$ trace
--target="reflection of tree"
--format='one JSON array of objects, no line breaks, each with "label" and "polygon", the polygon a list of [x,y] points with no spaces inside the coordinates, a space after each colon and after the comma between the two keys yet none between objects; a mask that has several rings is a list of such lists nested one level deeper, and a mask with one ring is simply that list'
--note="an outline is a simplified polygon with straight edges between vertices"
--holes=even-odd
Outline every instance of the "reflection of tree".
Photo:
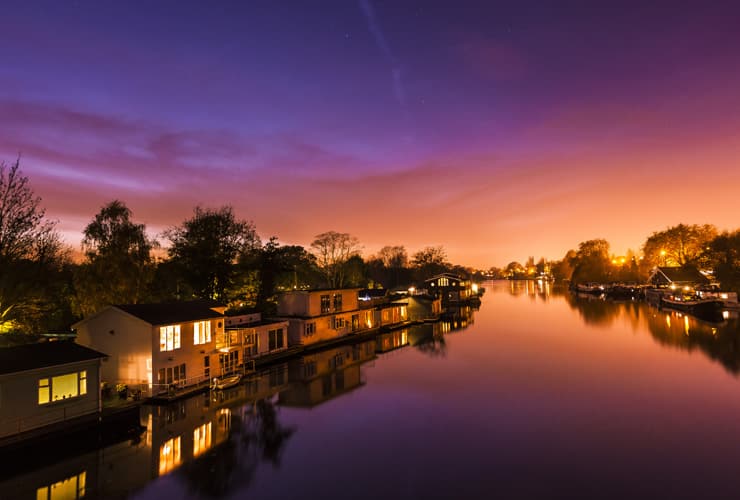
[{"label": "reflection of tree", "polygon": [[580,297],[575,294],[570,293],[564,295],[569,306],[580,314],[585,323],[593,325],[609,325],[620,315],[620,309],[619,305],[612,302],[596,298],[592,296]]},{"label": "reflection of tree", "polygon": [[646,315],[648,328],[652,336],[661,344],[673,346],[687,351],[700,350],[711,359],[717,361],[729,372],[733,374],[740,374],[740,339],[738,335],[738,320],[734,319],[718,324],[706,322],[692,316],[672,311],[662,311],[655,309]]},{"label": "reflection of tree", "polygon": [[228,439],[215,447],[203,456],[186,464],[180,469],[191,491],[203,496],[214,497],[222,497],[238,488],[243,490],[250,485],[261,460],[268,462],[275,467],[280,466],[280,457],[289,437],[293,434],[294,429],[284,427],[280,424],[274,403],[268,399],[263,399],[242,408],[241,415],[232,412]]}]

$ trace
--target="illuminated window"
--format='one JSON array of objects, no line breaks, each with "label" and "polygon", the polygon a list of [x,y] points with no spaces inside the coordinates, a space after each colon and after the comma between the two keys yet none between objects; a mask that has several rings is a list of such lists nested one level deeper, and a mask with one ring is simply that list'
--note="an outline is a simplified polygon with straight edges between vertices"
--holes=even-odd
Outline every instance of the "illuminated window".
[{"label": "illuminated window", "polygon": [[79,394],[79,382],[78,373],[73,373],[53,377],[51,386],[52,392],[52,400],[56,401],[78,396]]},{"label": "illuminated window", "polygon": [[194,323],[194,345],[198,345],[207,343],[211,341],[211,325],[210,321],[202,321]]},{"label": "illuminated window", "polygon": [[322,295],[320,296],[321,306],[321,313],[324,314],[330,312],[331,304],[331,300],[329,295]]},{"label": "illuminated window", "polygon": [[79,499],[84,497],[86,493],[86,472],[84,471],[80,474],[47,486],[37,489],[37,500],[56,500]]},{"label": "illuminated window", "polygon": [[180,331],[180,325],[172,325],[168,326],[160,327],[160,351],[171,351],[180,348],[181,344]]},{"label": "illuminated window", "polygon": [[86,371],[83,371],[79,373],[79,394],[84,396],[87,392],[87,380]]},{"label": "illuminated window", "polygon": [[335,294],[333,297],[333,301],[334,311],[341,311],[342,309],[342,295],[340,294]]},{"label": "illuminated window", "polygon": [[439,284],[439,286],[449,286],[449,282],[448,278],[444,277],[438,280]]},{"label": "illuminated window", "polygon": [[39,380],[38,385],[38,404],[44,404],[49,403],[50,399],[50,392],[49,379],[45,378]]},{"label": "illuminated window", "polygon": [[193,455],[195,458],[210,448],[212,444],[212,423],[210,422],[194,429],[193,438]]},{"label": "illuminated window", "polygon": [[181,461],[181,438],[180,436],[170,439],[161,445],[159,456],[159,474],[163,475],[170,472],[180,465]]}]

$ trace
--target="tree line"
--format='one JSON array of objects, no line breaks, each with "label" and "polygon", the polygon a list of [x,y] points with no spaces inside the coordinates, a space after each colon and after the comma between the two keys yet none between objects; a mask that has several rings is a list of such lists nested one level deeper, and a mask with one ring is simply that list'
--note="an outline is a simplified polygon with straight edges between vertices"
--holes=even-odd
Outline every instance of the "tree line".
[{"label": "tree line", "polygon": [[710,275],[727,290],[740,291],[740,230],[720,232],[716,227],[710,224],[699,225],[682,223],[651,234],[642,245],[639,253],[629,249],[625,255],[616,255],[612,252],[608,240],[598,238],[581,242],[576,249],[569,250],[561,260],[548,262],[543,257],[535,265],[533,256],[523,265],[517,262],[512,262],[502,269],[492,269],[491,272],[501,277],[522,278],[547,274],[557,279],[578,282],[594,281],[599,282],[645,282],[655,267],[693,267]]},{"label": "tree line", "polygon": [[263,243],[253,222],[238,217],[230,205],[213,208],[197,206],[190,217],[154,238],[148,235],[145,225],[135,221],[133,211],[121,200],[112,200],[103,206],[84,228],[81,241],[82,261],[75,261],[72,250],[62,240],[54,222],[47,219],[45,211],[16,160],[13,164],[0,163],[0,333],[17,332],[37,334],[55,330],[67,330],[76,320],[95,313],[108,305],[187,300],[198,298],[215,300],[228,305],[230,311],[260,310],[269,315],[276,311],[276,295],[283,290],[312,288],[373,287],[391,288],[410,285],[438,273],[448,271],[469,275],[473,270],[450,264],[442,246],[427,247],[409,256],[403,245],[385,246],[376,254],[363,259],[359,239],[347,233],[329,231],[317,235],[308,248],[296,245],[282,245],[274,235]]}]

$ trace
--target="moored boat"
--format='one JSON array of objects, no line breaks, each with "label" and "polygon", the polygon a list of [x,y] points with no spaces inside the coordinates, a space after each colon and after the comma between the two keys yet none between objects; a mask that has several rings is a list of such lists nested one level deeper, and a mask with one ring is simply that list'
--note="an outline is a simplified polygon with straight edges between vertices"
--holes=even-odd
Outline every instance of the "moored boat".
[{"label": "moored boat", "polygon": [[723,304],[721,300],[713,299],[703,299],[691,297],[677,296],[668,295],[661,297],[660,304],[665,307],[689,313],[696,316],[712,318],[722,315]]},{"label": "moored boat", "polygon": [[242,376],[241,374],[237,374],[218,379],[220,378],[214,378],[211,389],[216,390],[221,390],[229,388],[235,386],[240,382]]}]

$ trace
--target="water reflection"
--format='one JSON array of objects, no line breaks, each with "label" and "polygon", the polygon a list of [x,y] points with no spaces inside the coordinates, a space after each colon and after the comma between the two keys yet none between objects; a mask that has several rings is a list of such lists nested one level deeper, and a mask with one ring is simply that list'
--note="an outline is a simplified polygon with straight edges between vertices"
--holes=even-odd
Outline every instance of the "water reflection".
[{"label": "water reflection", "polygon": [[635,301],[616,302],[602,298],[565,293],[564,297],[570,308],[577,312],[586,324],[606,328],[620,321],[627,321],[634,330],[645,329],[662,345],[669,346],[687,351],[700,351],[709,358],[719,363],[731,374],[740,374],[740,325],[736,314],[725,311],[722,321],[708,321],[680,312],[667,309],[661,309],[643,302]]},{"label": "water reflection", "polygon": [[141,407],[140,418],[143,432],[132,439],[76,457],[69,457],[60,464],[39,469],[8,480],[0,485],[0,498],[29,498],[72,499],[89,497],[102,498],[126,498],[161,476],[171,476],[195,496],[220,497],[229,492],[248,488],[263,463],[277,468],[296,428],[281,423],[280,408],[312,408],[365,386],[363,367],[372,365],[377,358],[412,347],[430,356],[441,357],[447,354],[445,335],[463,330],[473,323],[474,309],[464,306],[448,311],[443,320],[383,333],[370,340],[314,352],[264,370],[229,389],[204,393],[166,405]]}]

